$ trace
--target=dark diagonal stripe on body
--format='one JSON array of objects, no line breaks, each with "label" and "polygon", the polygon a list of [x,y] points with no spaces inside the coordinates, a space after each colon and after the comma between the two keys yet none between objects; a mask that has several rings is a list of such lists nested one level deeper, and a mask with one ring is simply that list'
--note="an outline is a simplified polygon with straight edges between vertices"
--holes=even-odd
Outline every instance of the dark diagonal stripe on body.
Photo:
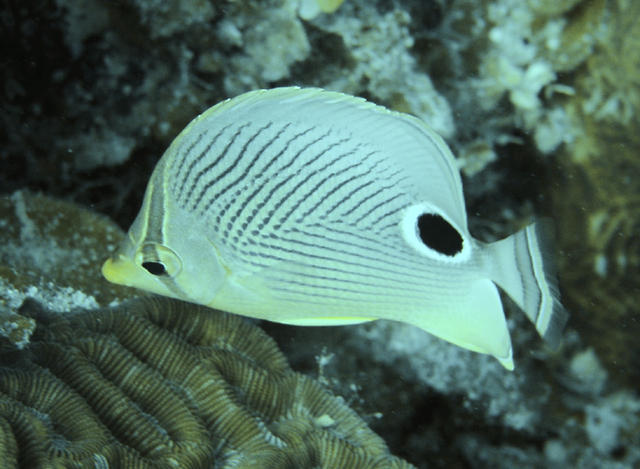
[{"label": "dark diagonal stripe on body", "polygon": [[[250,144],[264,131],[272,125],[271,121],[264,126],[260,128],[253,134],[249,136],[236,157],[232,160],[231,164],[227,164],[223,170],[215,174],[211,174],[209,179],[200,190],[192,205],[192,210],[195,210],[198,206],[206,193],[213,185],[220,181],[223,181],[226,176],[241,163]],[[255,155],[250,165],[254,163],[257,157]],[[216,199],[220,192],[219,193],[211,198]],[[243,127],[241,127],[238,132],[239,133]]]},{"label": "dark diagonal stripe on body", "polygon": [[[231,123],[221,129],[211,140],[200,154],[191,161],[176,193],[176,195],[178,202],[183,201],[182,197],[184,194],[184,188],[194,168],[202,159],[206,157],[210,149],[215,145],[217,141],[231,125]],[[190,146],[186,154],[182,156],[183,160],[186,161],[195,147],[195,144]]]},{"label": "dark diagonal stripe on body", "polygon": [[[199,170],[197,174],[194,176],[189,189],[185,197],[185,205],[189,205],[189,202],[194,191],[197,186],[199,181],[203,176],[211,171],[224,158],[231,147],[236,141],[243,129],[251,124],[247,123],[239,127],[234,133],[230,140],[225,146],[216,159],[203,168]],[[210,146],[209,145],[206,151],[207,153]],[[191,203],[192,207],[193,203]]]}]

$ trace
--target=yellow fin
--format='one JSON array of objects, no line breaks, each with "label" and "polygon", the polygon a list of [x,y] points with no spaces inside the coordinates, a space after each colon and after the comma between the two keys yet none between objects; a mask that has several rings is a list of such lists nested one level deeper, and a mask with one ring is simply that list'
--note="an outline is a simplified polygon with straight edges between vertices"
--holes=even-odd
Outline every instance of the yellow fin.
[{"label": "yellow fin", "polygon": [[293,319],[288,319],[284,320],[278,319],[278,321],[287,324],[299,326],[335,326],[356,324],[376,320],[376,318],[350,317],[305,317],[307,318]]},{"label": "yellow fin", "polygon": [[455,308],[445,311],[437,311],[431,314],[417,315],[410,318],[408,322],[434,335],[454,344],[472,351],[492,355],[507,369],[511,371],[514,367],[511,342],[499,294],[495,285],[488,279],[482,279],[469,284],[469,293],[460,299]]}]

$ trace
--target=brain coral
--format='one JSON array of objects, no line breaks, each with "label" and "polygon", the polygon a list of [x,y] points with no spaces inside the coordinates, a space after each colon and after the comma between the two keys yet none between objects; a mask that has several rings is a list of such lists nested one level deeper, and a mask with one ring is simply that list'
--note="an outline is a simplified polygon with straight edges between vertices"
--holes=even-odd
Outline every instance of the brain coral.
[{"label": "brain coral", "polygon": [[0,351],[0,457],[4,468],[85,467],[108,468],[409,468],[413,466],[389,454],[386,445],[341,399],[331,395],[314,381],[292,370],[272,339],[261,330],[239,317],[168,299],[140,298],[117,307],[64,315],[52,315],[37,304],[25,305],[26,313],[38,322],[29,347],[21,351],[5,345]]}]

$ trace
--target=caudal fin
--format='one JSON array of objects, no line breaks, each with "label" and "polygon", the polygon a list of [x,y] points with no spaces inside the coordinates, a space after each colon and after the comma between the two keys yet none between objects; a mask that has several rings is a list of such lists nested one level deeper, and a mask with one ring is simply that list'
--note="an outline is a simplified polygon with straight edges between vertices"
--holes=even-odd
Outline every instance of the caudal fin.
[{"label": "caudal fin", "polygon": [[560,340],[562,331],[568,319],[568,313],[560,302],[553,251],[553,228],[550,220],[541,220],[507,238],[489,245],[492,256],[491,278],[516,302],[535,326],[540,335],[553,347],[557,346]]}]

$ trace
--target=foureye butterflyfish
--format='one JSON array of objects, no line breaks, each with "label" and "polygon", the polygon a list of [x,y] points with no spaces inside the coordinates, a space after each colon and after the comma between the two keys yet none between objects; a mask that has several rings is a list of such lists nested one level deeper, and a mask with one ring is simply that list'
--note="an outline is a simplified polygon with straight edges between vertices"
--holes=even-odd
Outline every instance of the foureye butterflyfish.
[{"label": "foureye butterflyfish", "polygon": [[220,103],[193,120],[175,139],[153,170],[140,211],[120,249],[102,267],[107,280],[242,315],[295,325],[337,325],[384,319],[406,322],[469,350],[494,355],[507,369],[513,369],[512,346],[497,285],[519,305],[543,337],[553,344],[559,340],[567,315],[560,302],[546,237],[540,223],[531,225],[503,240],[488,244],[475,240],[468,231],[461,179],[452,154],[442,138],[419,119],[378,106],[363,99],[325,90],[290,87],[253,91]]}]

